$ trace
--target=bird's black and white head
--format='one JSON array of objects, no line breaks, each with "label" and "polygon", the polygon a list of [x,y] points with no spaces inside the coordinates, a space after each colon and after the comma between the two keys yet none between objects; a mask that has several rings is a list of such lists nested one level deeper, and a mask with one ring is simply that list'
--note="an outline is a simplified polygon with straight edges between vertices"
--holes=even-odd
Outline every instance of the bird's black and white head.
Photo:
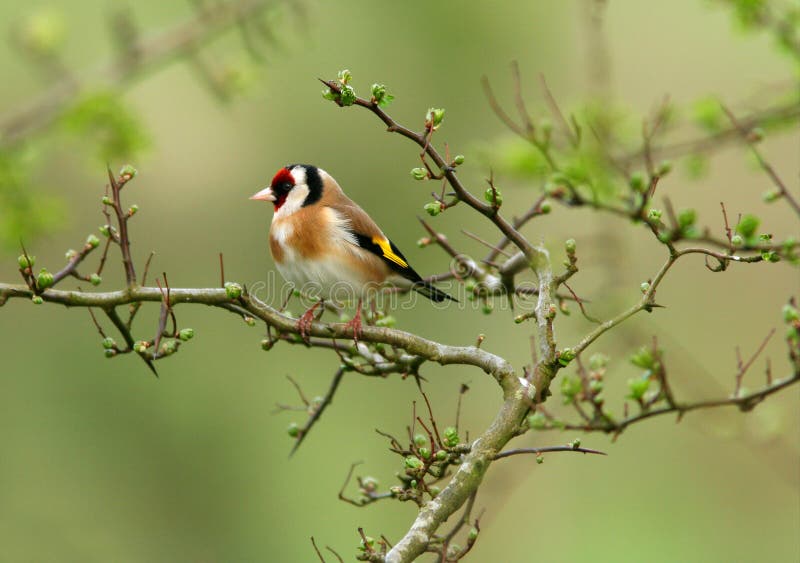
[{"label": "bird's black and white head", "polygon": [[328,174],[314,166],[302,164],[292,164],[280,169],[273,177],[270,186],[253,195],[250,199],[268,201],[273,203],[276,216],[279,214],[283,216],[289,215],[304,207],[319,201],[322,196],[324,179],[331,178]]}]

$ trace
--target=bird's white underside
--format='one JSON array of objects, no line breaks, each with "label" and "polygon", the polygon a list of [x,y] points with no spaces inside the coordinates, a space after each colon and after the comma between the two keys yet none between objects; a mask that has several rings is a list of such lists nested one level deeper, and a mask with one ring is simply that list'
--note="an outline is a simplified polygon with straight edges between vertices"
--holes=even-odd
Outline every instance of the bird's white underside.
[{"label": "bird's white underside", "polygon": [[364,296],[364,291],[370,288],[368,281],[349,268],[343,266],[342,253],[346,253],[360,258],[364,257],[363,250],[358,246],[356,238],[349,229],[351,222],[331,208],[325,207],[322,212],[328,215],[327,220],[322,223],[329,225],[329,232],[321,234],[328,239],[331,245],[330,257],[318,259],[307,259],[301,256],[287,243],[294,231],[294,226],[288,221],[283,220],[300,207],[293,207],[291,212],[284,213],[294,192],[301,188],[307,193],[307,186],[297,186],[285,203],[273,217],[272,236],[283,252],[283,263],[276,263],[276,267],[285,280],[307,295],[315,297],[321,297],[339,302],[350,301]]}]

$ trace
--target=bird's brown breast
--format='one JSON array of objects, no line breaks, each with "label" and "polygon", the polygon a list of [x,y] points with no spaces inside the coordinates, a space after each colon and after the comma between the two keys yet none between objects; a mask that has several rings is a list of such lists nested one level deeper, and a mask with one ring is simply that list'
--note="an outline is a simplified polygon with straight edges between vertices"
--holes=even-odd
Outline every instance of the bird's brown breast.
[{"label": "bird's brown breast", "polygon": [[314,206],[300,209],[288,216],[274,218],[270,230],[269,240],[272,257],[279,264],[294,260],[312,261],[323,260],[332,260],[340,263],[342,268],[357,275],[364,282],[383,282],[391,272],[385,263],[377,256],[347,240],[348,234],[343,228],[341,220],[337,223],[337,211],[321,206]]}]

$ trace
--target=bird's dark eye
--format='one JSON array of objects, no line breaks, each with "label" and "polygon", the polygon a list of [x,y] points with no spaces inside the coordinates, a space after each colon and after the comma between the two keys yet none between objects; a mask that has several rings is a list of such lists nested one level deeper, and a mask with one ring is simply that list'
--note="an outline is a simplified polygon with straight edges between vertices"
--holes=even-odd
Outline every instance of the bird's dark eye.
[{"label": "bird's dark eye", "polygon": [[292,189],[293,185],[289,182],[283,181],[285,182],[279,182],[278,185],[273,188],[277,193],[285,194],[287,193]]}]

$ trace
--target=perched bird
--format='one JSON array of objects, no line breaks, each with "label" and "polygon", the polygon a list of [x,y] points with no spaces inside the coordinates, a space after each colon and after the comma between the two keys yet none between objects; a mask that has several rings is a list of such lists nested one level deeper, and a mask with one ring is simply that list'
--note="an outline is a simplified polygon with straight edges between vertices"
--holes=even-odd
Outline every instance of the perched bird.
[{"label": "perched bird", "polygon": [[[409,264],[405,257],[362,208],[346,196],[334,178],[322,169],[307,164],[293,164],[280,169],[274,176],[269,186],[253,195],[250,199],[273,202],[274,212],[269,233],[269,244],[272,257],[281,275],[298,290],[308,295],[316,293],[323,299],[340,300],[342,296],[359,299],[355,317],[350,321],[356,341],[361,331],[361,306],[367,290],[394,278],[404,278],[410,281],[414,290],[435,302],[455,299],[423,279]],[[320,305],[318,301],[298,320],[298,329],[306,341],[315,310]]]}]

